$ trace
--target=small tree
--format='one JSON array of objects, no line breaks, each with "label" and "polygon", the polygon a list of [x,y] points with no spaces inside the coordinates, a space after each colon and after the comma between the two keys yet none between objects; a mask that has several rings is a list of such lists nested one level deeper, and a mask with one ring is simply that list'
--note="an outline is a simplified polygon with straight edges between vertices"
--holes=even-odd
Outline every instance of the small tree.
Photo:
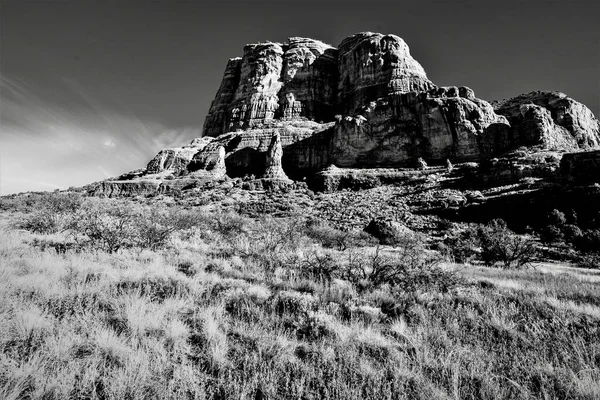
[{"label": "small tree", "polygon": [[532,239],[516,235],[510,230],[502,219],[495,219],[486,225],[479,228],[477,232],[482,251],[480,256],[486,265],[492,266],[500,262],[504,268],[521,268],[527,266],[534,260],[537,253],[534,241]]},{"label": "small tree", "polygon": [[79,210],[83,202],[83,198],[79,194],[69,193],[43,193],[45,194],[31,196],[25,201],[26,205],[26,209],[30,212],[19,225],[20,228],[28,230],[35,233],[50,234],[62,231],[65,229],[69,219],[72,214]]},{"label": "small tree", "polygon": [[120,202],[113,203],[114,200],[107,202],[97,199],[86,202],[74,216],[69,226],[72,235],[75,241],[82,245],[86,245],[96,249],[105,251],[112,253],[117,251],[122,248],[133,247],[136,243],[137,237],[136,233],[137,224],[136,211],[130,203]]},{"label": "small tree", "polygon": [[137,235],[136,239],[138,247],[148,248],[154,250],[164,247],[168,242],[173,233],[187,230],[199,224],[200,221],[196,213],[191,212],[177,208],[173,208],[163,209],[155,207],[150,207],[143,212],[135,214]]}]

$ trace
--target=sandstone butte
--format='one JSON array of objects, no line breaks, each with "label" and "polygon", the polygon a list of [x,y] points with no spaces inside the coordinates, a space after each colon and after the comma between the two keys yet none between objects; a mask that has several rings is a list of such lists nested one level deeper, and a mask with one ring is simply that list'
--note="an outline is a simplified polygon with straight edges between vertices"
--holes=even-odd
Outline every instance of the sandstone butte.
[{"label": "sandstone butte", "polygon": [[495,161],[488,171],[501,177],[507,170],[493,171],[504,164],[496,159],[516,149],[525,148],[531,153],[551,151],[563,158],[563,172],[582,171],[589,176],[600,170],[599,154],[590,151],[600,147],[600,123],[586,106],[559,92],[533,92],[491,104],[481,99],[468,87],[439,87],[429,80],[424,69],[411,55],[408,45],[398,36],[364,32],[345,38],[337,48],[313,39],[292,37],[285,44],[268,42],[245,45],[242,56],[228,60],[221,84],[211,105],[203,127],[203,136],[182,147],[163,150],[144,168],[91,186],[98,195],[122,195],[148,193],[167,187],[180,188],[194,181],[249,177],[285,183],[296,181],[314,182],[315,178],[351,171],[381,171],[388,176],[394,169],[417,168],[424,163],[428,166]]}]

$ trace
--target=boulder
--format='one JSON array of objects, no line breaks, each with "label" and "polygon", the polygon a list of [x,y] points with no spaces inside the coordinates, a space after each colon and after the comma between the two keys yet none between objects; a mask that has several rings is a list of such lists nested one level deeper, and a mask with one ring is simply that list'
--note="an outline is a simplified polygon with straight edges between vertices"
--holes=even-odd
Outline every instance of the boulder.
[{"label": "boulder", "polygon": [[396,245],[412,239],[415,233],[405,226],[398,222],[388,219],[379,217],[372,220],[369,223],[363,230],[379,240],[381,245]]}]

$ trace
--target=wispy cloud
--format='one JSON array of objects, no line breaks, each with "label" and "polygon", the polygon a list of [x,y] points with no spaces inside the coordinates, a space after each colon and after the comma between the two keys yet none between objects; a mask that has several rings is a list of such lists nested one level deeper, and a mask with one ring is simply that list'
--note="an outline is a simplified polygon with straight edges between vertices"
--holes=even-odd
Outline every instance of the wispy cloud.
[{"label": "wispy cloud", "polygon": [[5,194],[26,190],[44,190],[81,185],[88,183],[144,166],[154,154],[164,147],[180,146],[201,135],[199,129],[166,127],[154,121],[143,121],[125,106],[113,104],[88,91],[72,79],[61,79],[62,93],[49,93],[34,85],[21,79],[2,76],[0,82],[1,113],[0,118],[0,140],[2,144],[0,152],[0,193]]}]

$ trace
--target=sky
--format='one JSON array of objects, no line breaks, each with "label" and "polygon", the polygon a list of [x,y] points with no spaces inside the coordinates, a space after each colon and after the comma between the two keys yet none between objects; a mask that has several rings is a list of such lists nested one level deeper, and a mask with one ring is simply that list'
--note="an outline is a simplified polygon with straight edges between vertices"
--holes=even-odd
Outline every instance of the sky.
[{"label": "sky", "polygon": [[364,31],[396,34],[403,38],[432,81],[438,85],[470,86],[480,98],[491,101],[511,97],[534,90],[557,90],[587,105],[599,117],[600,111],[600,2],[596,0],[451,1],[295,0],[262,1],[102,0],[0,0],[0,195],[33,190],[52,190],[84,185],[142,167],[162,148],[181,146],[200,136],[205,116],[219,86],[228,58],[241,56],[244,44],[269,40],[281,42],[292,36],[311,37],[336,46],[347,36]]}]

